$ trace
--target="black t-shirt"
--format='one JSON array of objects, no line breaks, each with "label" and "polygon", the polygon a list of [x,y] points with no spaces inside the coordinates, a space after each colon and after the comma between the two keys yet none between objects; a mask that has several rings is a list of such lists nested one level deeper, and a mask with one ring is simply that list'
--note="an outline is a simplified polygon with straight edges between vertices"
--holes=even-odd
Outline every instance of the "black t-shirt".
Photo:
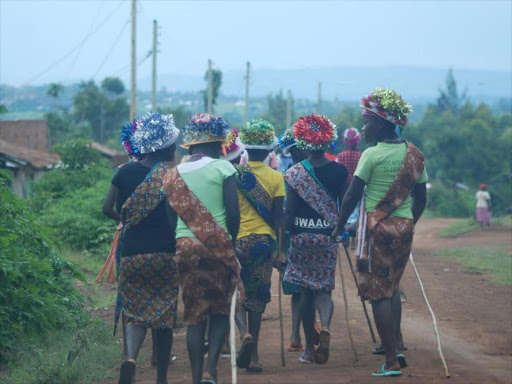
[{"label": "black t-shirt", "polygon": [[[319,233],[329,235],[334,228],[335,223],[330,223],[321,216],[312,208],[298,195],[298,199],[292,229],[294,233],[300,233],[304,232],[313,233]],[[347,168],[343,165],[335,162],[331,162],[321,167],[314,169],[317,178],[330,193],[330,194],[336,201],[338,206],[341,202],[337,201],[338,192],[348,176]]]},{"label": "black t-shirt", "polygon": [[[125,231],[123,239],[121,255],[126,256],[138,254],[142,254],[164,252],[175,253],[175,231],[170,228],[165,207],[167,200],[164,200],[144,219],[135,226]],[[112,182],[118,189],[118,194],[116,202],[116,210],[120,213],[123,205],[133,192],[141,183],[151,170],[136,162],[131,162],[124,165],[117,171],[113,177]]]}]

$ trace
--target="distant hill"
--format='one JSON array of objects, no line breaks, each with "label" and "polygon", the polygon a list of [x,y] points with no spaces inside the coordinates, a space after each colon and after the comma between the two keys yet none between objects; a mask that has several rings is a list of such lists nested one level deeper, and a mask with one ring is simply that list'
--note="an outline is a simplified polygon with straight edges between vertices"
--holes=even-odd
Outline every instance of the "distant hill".
[{"label": "distant hill", "polygon": [[[290,69],[286,70],[278,69],[253,69],[251,76],[251,85],[250,92],[252,96],[260,97],[276,91],[291,89],[295,98],[302,98],[314,100],[317,96],[318,82],[322,80],[322,95],[324,99],[354,100],[369,92],[377,86],[389,86],[397,90],[406,98],[410,100],[431,100],[437,97],[439,88],[444,83],[448,68],[444,69],[421,67],[343,67]],[[499,99],[512,97],[512,73],[508,71],[502,71],[454,69],[454,74],[460,89],[467,88],[470,99],[474,101]],[[196,75],[160,74],[158,80],[159,87],[166,87],[168,91],[198,91],[206,86],[201,74]],[[243,96],[245,70],[228,70],[223,72],[223,82],[221,92],[226,95]],[[151,85],[151,78],[140,78],[139,83],[140,89],[149,89]]]}]

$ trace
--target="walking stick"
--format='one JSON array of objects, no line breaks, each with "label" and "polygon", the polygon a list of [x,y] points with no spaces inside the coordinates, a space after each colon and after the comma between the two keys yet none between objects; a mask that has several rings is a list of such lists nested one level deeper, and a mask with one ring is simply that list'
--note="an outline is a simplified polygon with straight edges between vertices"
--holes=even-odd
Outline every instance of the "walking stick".
[{"label": "walking stick", "polygon": [[[372,324],[368,314],[365,302],[363,298],[361,298],[361,301],[364,313],[368,324],[372,339],[373,343],[376,343],[376,340]],[[359,289],[358,281],[353,266],[348,250],[344,243],[342,243],[345,251],[346,256],[348,260],[349,266],[355,282],[357,288]]]},{"label": "walking stick", "polygon": [[338,255],[339,271],[341,279],[343,296],[345,309],[345,316],[347,327],[348,332],[351,345],[352,351],[354,355],[354,360],[356,361],[358,360],[357,351],[356,351],[353,339],[349,321],[348,310],[348,303],[346,293],[345,283],[342,271],[341,253],[341,249],[342,245],[338,244]]},{"label": "walking stick", "polygon": [[423,284],[415,264],[412,253],[411,251],[410,256],[411,264],[413,268],[419,284],[423,297],[430,312],[432,318],[433,324],[433,328],[436,336],[438,349],[439,354],[444,367],[445,371],[446,378],[450,378],[451,376],[449,372],[447,364],[442,351],[440,337],[437,327],[437,323],[436,318],[425,292]]},{"label": "walking stick", "polygon": [[[279,277],[278,296],[279,312],[280,334],[281,359],[282,367],[286,367],[285,357],[284,334],[283,318],[282,309],[282,283],[283,275],[282,271],[279,271]],[[278,233],[279,237],[278,252],[278,256],[280,260],[283,260],[283,233],[281,227]]]},{"label": "walking stick", "polygon": [[238,288],[235,287],[234,292],[232,296],[230,314],[230,343],[231,357],[232,379],[232,384],[237,384],[237,368],[236,361],[235,328],[235,320],[236,304],[238,292]]}]

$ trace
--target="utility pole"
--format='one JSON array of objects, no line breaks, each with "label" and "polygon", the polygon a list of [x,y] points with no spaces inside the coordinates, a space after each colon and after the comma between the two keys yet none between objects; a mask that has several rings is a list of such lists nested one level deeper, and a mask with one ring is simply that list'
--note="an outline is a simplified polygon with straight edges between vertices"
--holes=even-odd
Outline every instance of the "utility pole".
[{"label": "utility pole", "polygon": [[322,112],[322,82],[319,82],[318,85],[318,92],[317,109],[317,114],[321,114]]},{"label": "utility pole", "polygon": [[210,58],[208,61],[208,73],[207,78],[208,82],[207,97],[207,113],[210,114],[212,113],[213,101],[213,79],[212,66],[212,62]]},{"label": "utility pole", "polygon": [[245,79],[245,103],[244,120],[246,123],[249,119],[249,94],[250,74],[250,62],[247,62],[246,74]]},{"label": "utility pole", "polygon": [[287,100],[286,107],[286,116],[285,129],[287,129],[291,127],[292,123],[292,95],[291,90],[288,90]]},{"label": "utility pole", "polygon": [[157,65],[157,57],[158,45],[157,41],[158,31],[158,27],[157,20],[153,20],[153,34],[152,67],[152,111],[155,112],[157,111],[157,79],[156,81],[157,71],[156,67]]},{"label": "utility pole", "polygon": [[132,0],[131,13],[131,76],[130,99],[130,122],[134,119],[136,111],[136,0]]}]

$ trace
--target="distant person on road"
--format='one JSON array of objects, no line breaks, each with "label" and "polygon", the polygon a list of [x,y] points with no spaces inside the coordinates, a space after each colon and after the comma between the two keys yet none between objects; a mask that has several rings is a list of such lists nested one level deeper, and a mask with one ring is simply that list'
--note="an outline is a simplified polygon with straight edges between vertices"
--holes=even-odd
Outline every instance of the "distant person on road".
[{"label": "distant person on road", "polygon": [[339,153],[337,158],[337,162],[344,165],[347,169],[349,173],[349,180],[352,181],[354,173],[357,167],[360,158],[362,153],[356,148],[361,140],[361,135],[359,131],[355,128],[347,128],[343,133],[343,142],[347,145],[347,149]]},{"label": "distant person on road", "polygon": [[121,223],[118,250],[119,276],[118,287],[119,295],[116,310],[116,325],[121,308],[123,313],[125,351],[124,361],[121,366],[119,384],[128,384],[134,381],[137,357],[145,337],[147,328],[151,328],[154,335],[153,341],[156,349],[157,371],[157,384],[167,384],[167,373],[173,338],[173,328],[176,321],[178,293],[178,280],[176,264],[174,259],[175,247],[175,232],[170,223],[175,215],[171,214],[170,221],[166,212],[166,195],[161,192],[162,180],[168,169],[164,162],[173,160],[179,131],[175,126],[172,115],[149,114],[138,118],[122,129],[122,142],[130,156],[138,157],[141,161],[126,163],[115,174],[103,208],[103,213]]},{"label": "distant person on road", "polygon": [[477,201],[476,206],[476,220],[480,225],[483,230],[484,226],[490,227],[490,223],[492,215],[492,210],[491,197],[487,189],[486,184],[482,183],[478,191],[475,196]]},{"label": "distant person on road", "polygon": [[[299,362],[324,364],[329,360],[330,335],[330,325],[334,309],[331,293],[335,285],[335,274],[337,258],[337,246],[329,237],[337,221],[338,204],[341,202],[349,184],[347,167],[325,158],[325,152],[337,138],[335,126],[324,116],[310,115],[299,119],[294,125],[293,134],[299,149],[308,151],[308,158],[290,168],[285,174],[285,180],[287,184],[286,225],[291,234],[288,262],[283,281],[301,287],[299,308],[306,340],[305,352],[299,358]],[[318,348],[314,349],[314,326],[316,309],[318,310],[322,328]]]},{"label": "distant person on road", "polygon": [[361,157],[349,189],[342,204],[337,226],[331,235],[333,240],[343,232],[348,219],[358,202],[363,198],[366,215],[360,218],[359,237],[360,245],[356,248],[359,290],[359,294],[363,299],[371,301],[375,322],[386,356],[385,363],[372,375],[377,376],[398,376],[406,365],[405,356],[398,352],[404,347],[400,332],[401,316],[401,303],[399,291],[399,284],[410,255],[415,225],[423,213],[426,202],[426,183],[428,179],[423,154],[412,144],[399,139],[395,130],[396,126],[405,127],[407,118],[412,109],[395,91],[378,88],[362,100],[364,126],[362,131],[366,142],[376,145],[365,150]]},{"label": "distant person on road", "polygon": [[[217,363],[229,331],[229,317],[231,300],[236,288],[243,297],[243,289],[240,279],[240,270],[234,247],[239,227],[239,213],[234,166],[227,161],[219,159],[222,144],[225,140],[229,127],[223,118],[207,114],[196,114],[190,118],[183,130],[183,147],[189,149],[189,156],[186,162],[180,164],[167,173],[164,180],[163,187],[169,202],[168,210],[176,212],[178,217],[176,231],[176,258],[184,308],[183,320],[187,325],[187,348],[192,372],[193,384],[208,383],[218,383]],[[204,346],[207,316],[210,322],[209,329],[208,360],[204,367]]]}]

